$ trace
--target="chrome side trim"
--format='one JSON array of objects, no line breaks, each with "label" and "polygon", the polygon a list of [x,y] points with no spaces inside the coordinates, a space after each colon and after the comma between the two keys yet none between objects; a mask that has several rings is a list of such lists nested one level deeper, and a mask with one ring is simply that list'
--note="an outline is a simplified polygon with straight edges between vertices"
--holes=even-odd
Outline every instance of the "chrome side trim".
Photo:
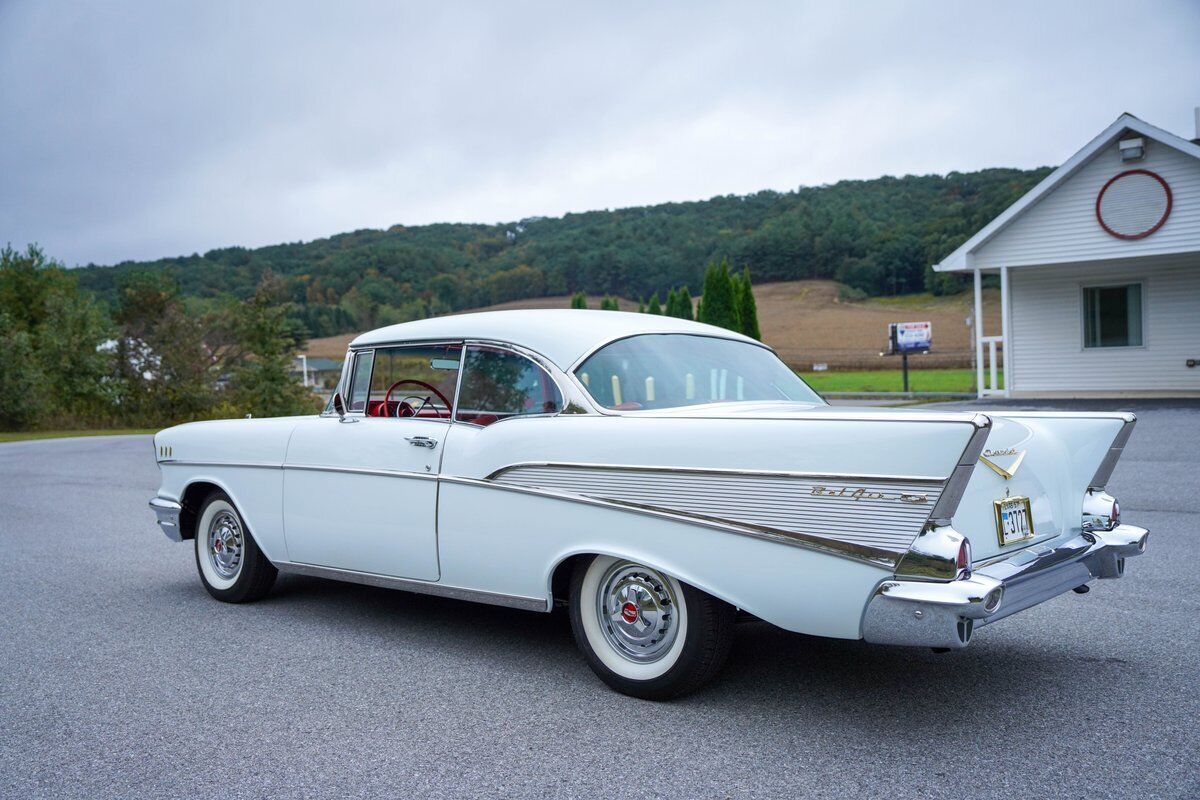
[{"label": "chrome side trim", "polygon": [[273,563],[281,571],[321,578],[437,596],[533,611],[547,612],[551,609],[546,599],[504,594],[447,585],[432,582],[407,579],[351,570],[347,570],[293,562],[279,561]]},{"label": "chrome side trim", "polygon": [[812,478],[828,480],[864,480],[930,482],[943,482],[946,477],[911,475],[900,475],[865,473],[859,474],[758,470],[750,469],[699,468],[676,466],[628,465],[607,463],[546,461],[526,461],[514,463],[498,469],[486,476],[485,480],[495,480],[511,470],[534,467],[558,467],[570,469],[601,469],[648,472],[731,476],[753,476],[787,478]]},{"label": "chrome side trim", "polygon": [[1105,456],[1089,484],[1089,489],[1096,490],[1101,490],[1105,488],[1126,445],[1133,431],[1136,421],[1136,415],[1129,413],[1122,415],[1124,424],[1118,432]]},{"label": "chrome side trim", "polygon": [[595,497],[549,489],[480,479],[443,475],[438,479],[443,482],[528,494],[558,500],[627,512],[699,526],[721,531],[799,547],[850,560],[890,569],[895,567],[899,554],[892,551],[762,526],[742,524],[698,514],[675,511],[626,501]]},{"label": "chrome side trim", "polygon": [[180,518],[182,511],[182,507],[180,503],[160,497],[154,497],[147,503],[156,515],[156,521],[162,531],[171,541],[178,542],[182,541],[182,535],[180,523]]},{"label": "chrome side trim", "polygon": [[975,421],[975,430],[965,446],[954,469],[947,480],[940,496],[929,517],[929,524],[933,526],[948,526],[962,498],[991,431],[992,421],[987,415],[977,414]]},{"label": "chrome side trim", "polygon": [[426,473],[411,471],[370,468],[362,468],[288,463],[281,467],[286,470],[313,471],[389,477],[410,478],[425,480],[437,480],[438,476],[434,473]]},{"label": "chrome side trim", "polygon": [[264,469],[283,469],[283,463],[268,462],[211,461],[166,459],[158,463],[163,465],[201,467],[222,467]]},{"label": "chrome side trim", "polygon": [[215,467],[294,470],[341,473],[418,479],[425,480],[438,480],[437,474],[411,471],[334,466],[330,465],[252,462],[183,461],[165,461],[160,463],[178,466]]},{"label": "chrome side trim", "polygon": [[905,551],[921,530],[941,489],[941,480],[922,481],[885,479],[865,480],[855,475],[847,480],[686,469],[657,471],[644,468],[551,465],[516,467],[505,470],[492,481],[562,492],[736,525],[812,541],[833,541],[896,555]]}]

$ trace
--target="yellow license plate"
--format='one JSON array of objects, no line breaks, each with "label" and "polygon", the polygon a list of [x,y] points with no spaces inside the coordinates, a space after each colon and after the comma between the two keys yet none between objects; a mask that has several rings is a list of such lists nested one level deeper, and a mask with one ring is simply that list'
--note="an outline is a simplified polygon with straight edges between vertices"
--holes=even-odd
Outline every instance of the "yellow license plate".
[{"label": "yellow license plate", "polygon": [[994,506],[999,544],[1005,546],[1020,541],[1032,538],[1034,534],[1030,501],[1027,497],[1011,496],[994,501]]}]

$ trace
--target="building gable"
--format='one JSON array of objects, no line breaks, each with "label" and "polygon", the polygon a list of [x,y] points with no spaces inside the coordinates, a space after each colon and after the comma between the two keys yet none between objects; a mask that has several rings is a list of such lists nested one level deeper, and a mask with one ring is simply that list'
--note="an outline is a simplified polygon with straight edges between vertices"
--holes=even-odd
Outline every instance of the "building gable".
[{"label": "building gable", "polygon": [[[1146,139],[1146,157],[1136,161],[1122,161],[1116,138],[1068,177],[970,254],[971,267],[983,269],[1097,260],[1200,251],[1200,160],[1162,143]],[[1121,238],[1105,230],[1097,214],[1097,198],[1113,178],[1130,170],[1145,170],[1159,177],[1170,191],[1170,212],[1160,228],[1142,238]],[[1138,177],[1112,184],[1106,197],[1106,204],[1112,203],[1116,186],[1131,185],[1134,192],[1141,192],[1154,213],[1165,192],[1153,178],[1137,172]],[[1114,232],[1135,233],[1152,227],[1135,220],[1128,229],[1117,226]]]}]

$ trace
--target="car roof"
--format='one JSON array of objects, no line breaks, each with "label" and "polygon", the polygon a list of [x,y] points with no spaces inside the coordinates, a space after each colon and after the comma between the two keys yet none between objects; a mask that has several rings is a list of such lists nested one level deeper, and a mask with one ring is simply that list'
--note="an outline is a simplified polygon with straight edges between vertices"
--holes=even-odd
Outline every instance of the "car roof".
[{"label": "car roof", "polygon": [[449,315],[388,326],[364,333],[351,341],[351,348],[414,341],[477,339],[505,342],[521,346],[540,353],[565,371],[584,355],[610,341],[644,333],[680,333],[711,336],[760,344],[753,339],[719,327],[661,315],[611,311],[567,309],[544,309],[483,312]]}]

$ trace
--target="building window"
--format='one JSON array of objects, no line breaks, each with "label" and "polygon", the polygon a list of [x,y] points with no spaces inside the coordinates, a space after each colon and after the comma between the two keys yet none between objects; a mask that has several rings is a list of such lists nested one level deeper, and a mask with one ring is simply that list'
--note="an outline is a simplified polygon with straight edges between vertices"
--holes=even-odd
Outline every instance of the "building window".
[{"label": "building window", "polygon": [[1083,288],[1084,346],[1088,348],[1139,346],[1143,345],[1142,284],[1128,284],[1115,286],[1087,287]]}]

